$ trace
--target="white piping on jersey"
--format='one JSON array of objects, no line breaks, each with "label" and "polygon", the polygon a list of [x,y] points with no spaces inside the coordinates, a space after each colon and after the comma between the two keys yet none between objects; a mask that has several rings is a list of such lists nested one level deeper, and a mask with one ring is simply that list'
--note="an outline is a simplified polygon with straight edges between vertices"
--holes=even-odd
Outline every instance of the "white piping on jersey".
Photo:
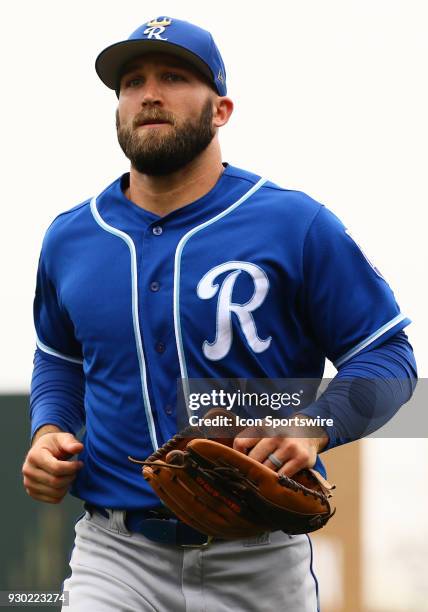
[{"label": "white piping on jersey", "polygon": [[174,296],[173,300],[174,304],[174,322],[176,342],[183,388],[187,407],[189,391],[187,380],[188,376],[183,344],[180,317],[180,289],[181,259],[183,250],[188,241],[192,237],[198,232],[226,216],[244,202],[263,186],[268,180],[264,178],[262,178],[254,185],[242,196],[237,201],[217,215],[201,224],[191,229],[182,237],[177,246],[175,254],[174,273]]},{"label": "white piping on jersey", "polygon": [[50,355],[60,358],[66,361],[78,364],[84,364],[82,359],[72,357],[61,353],[44,344],[40,340],[37,335],[36,340],[36,344],[39,349],[43,352]]},{"label": "white piping on jersey", "polygon": [[334,366],[337,368],[354,356],[359,352],[368,346],[396,325],[405,319],[406,319],[405,315],[400,313],[390,321],[381,327],[367,338],[350,350],[337,360],[334,362]]},{"label": "white piping on jersey", "polygon": [[127,245],[130,251],[131,267],[132,297],[132,315],[135,339],[140,372],[140,379],[141,383],[146,417],[151,441],[155,451],[159,446],[157,440],[156,431],[148,392],[146,368],[139,320],[138,297],[138,287],[137,264],[136,250],[134,242],[128,234],[106,223],[100,215],[96,205],[96,198],[94,197],[91,201],[90,205],[92,214],[95,220],[102,229],[122,239]]}]

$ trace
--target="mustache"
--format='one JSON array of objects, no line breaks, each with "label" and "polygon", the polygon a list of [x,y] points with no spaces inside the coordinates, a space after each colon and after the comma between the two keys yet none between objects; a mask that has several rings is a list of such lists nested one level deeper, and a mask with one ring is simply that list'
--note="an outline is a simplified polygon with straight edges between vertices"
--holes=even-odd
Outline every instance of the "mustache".
[{"label": "mustache", "polygon": [[149,109],[151,110],[146,110],[139,113],[134,117],[133,124],[133,128],[136,128],[148,122],[165,122],[170,124],[175,125],[175,120],[173,115],[167,111],[156,109]]}]

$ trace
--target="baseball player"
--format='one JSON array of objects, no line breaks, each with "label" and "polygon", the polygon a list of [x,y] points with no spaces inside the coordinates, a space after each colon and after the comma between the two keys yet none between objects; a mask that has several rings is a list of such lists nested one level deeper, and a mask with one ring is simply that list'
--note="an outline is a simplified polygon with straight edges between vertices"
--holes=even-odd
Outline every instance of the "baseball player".
[{"label": "baseball player", "polygon": [[[120,146],[130,161],[130,170],[92,198],[57,216],[47,231],[40,256],[34,310],[37,340],[31,398],[32,446],[23,465],[24,486],[31,498],[58,504],[69,490],[84,502],[85,513],[76,524],[76,537],[64,590],[70,593],[70,610],[186,612],[264,611],[313,612],[319,609],[317,582],[313,571],[311,544],[308,535],[289,536],[280,531],[245,540],[208,542],[207,537],[169,516],[128,456],[147,457],[176,432],[177,380],[196,378],[295,378],[322,379],[325,357],[333,362],[339,372],[323,396],[300,410],[304,416],[329,415],[334,421],[307,437],[236,437],[234,447],[277,471],[290,476],[303,467],[314,466],[323,473],[319,453],[369,433],[387,421],[411,395],[417,377],[413,354],[403,329],[410,321],[402,314],[386,281],[368,261],[337,216],[302,192],[290,191],[254,174],[222,162],[218,135],[232,114],[233,104],[227,94],[225,65],[210,33],[195,25],[169,17],[159,17],[142,25],[127,39],[105,48],[96,59],[96,70],[103,83],[118,95],[117,133]],[[375,402],[363,385],[355,402],[344,389],[350,377],[379,379]],[[263,114],[263,95],[254,114]]]}]

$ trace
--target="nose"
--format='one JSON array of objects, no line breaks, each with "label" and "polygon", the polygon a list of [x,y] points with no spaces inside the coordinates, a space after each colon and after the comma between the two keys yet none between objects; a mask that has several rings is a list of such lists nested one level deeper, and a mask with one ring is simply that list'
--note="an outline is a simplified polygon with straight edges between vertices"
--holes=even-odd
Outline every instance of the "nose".
[{"label": "nose", "polygon": [[162,97],[158,81],[153,77],[148,77],[144,83],[142,105],[143,107],[153,105],[161,105],[162,101]]}]

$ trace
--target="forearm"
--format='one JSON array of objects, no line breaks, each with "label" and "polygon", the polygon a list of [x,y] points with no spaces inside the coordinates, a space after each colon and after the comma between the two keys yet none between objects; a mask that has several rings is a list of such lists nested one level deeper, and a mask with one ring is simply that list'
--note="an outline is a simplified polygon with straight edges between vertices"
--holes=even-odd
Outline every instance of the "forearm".
[{"label": "forearm", "polygon": [[337,374],[321,397],[307,408],[301,411],[305,415],[314,417],[318,416],[333,419],[333,426],[324,428],[330,439],[324,450],[355,440],[374,432],[390,420],[402,405],[409,400],[416,385],[417,375],[415,362],[412,350],[403,331],[380,346],[358,354],[341,367]]}]

